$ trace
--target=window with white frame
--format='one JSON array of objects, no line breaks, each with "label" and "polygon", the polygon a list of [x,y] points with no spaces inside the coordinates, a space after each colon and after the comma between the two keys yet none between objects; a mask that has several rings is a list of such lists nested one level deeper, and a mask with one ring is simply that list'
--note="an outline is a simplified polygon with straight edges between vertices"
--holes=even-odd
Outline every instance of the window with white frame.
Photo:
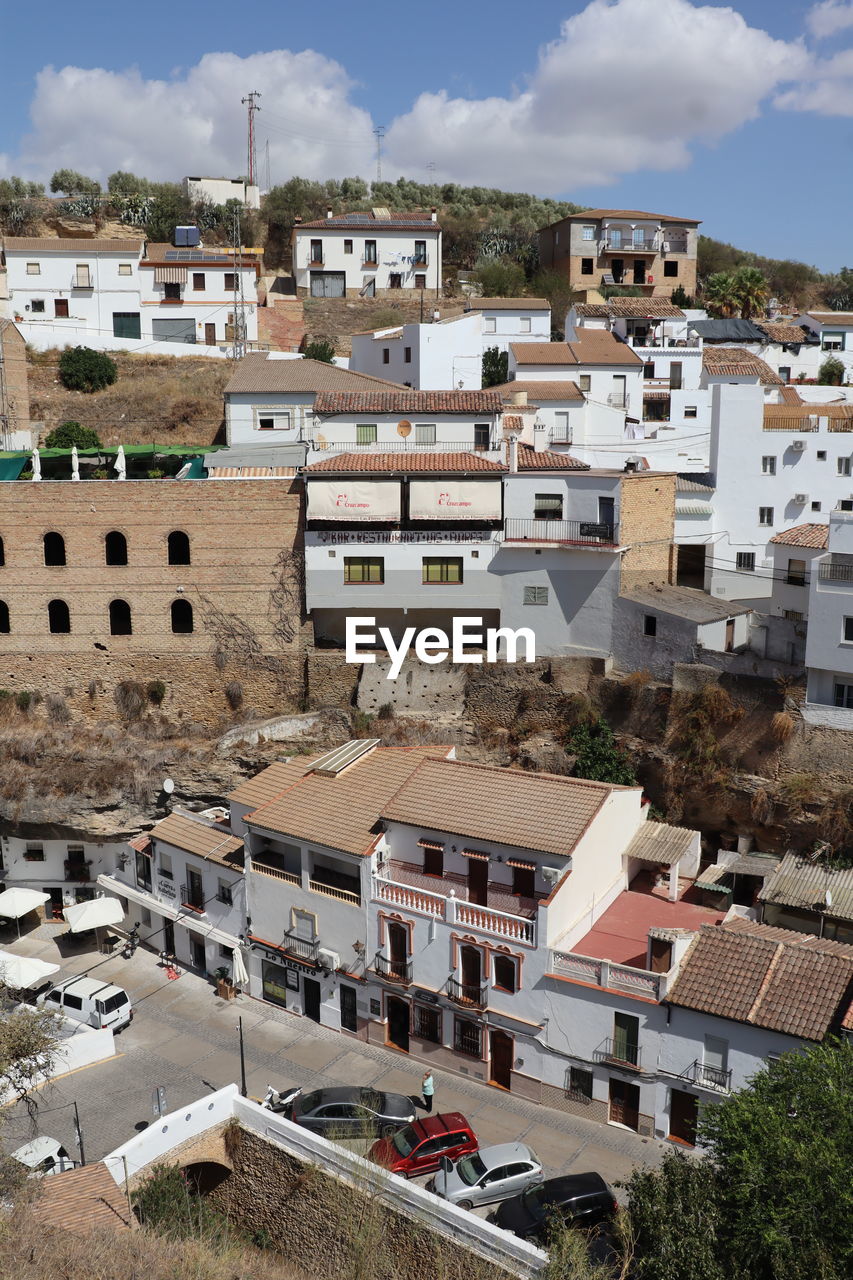
[{"label": "window with white frame", "polygon": [[774,507],[763,506],[759,508],[759,524],[763,526],[773,526]]},{"label": "window with white frame", "polygon": [[845,336],[843,332],[825,332],[822,336],[822,350],[827,351],[839,351],[845,349]]},{"label": "window with white frame", "polygon": [[591,389],[591,375],[583,374],[578,376],[578,385],[581,392],[588,393]]},{"label": "window with white frame", "polygon": [[75,268],[75,274],[74,287],[87,289],[91,287],[91,277],[89,264],[77,264]]},{"label": "window with white frame", "polygon": [[762,457],[762,474],[774,476],[776,473],[776,456],[772,455],[766,455]]},{"label": "window with white frame", "polygon": [[170,880],[174,879],[172,861],[170,856],[161,852],[159,856],[159,874],[163,877]]},{"label": "window with white frame", "polygon": [[496,317],[483,317],[483,331],[488,334],[489,333],[496,333]]},{"label": "window with white frame", "polygon": [[849,616],[845,616],[843,619],[843,641],[846,643],[853,643],[853,617]]},{"label": "window with white frame", "polygon": [[853,709],[853,684],[839,682],[835,682],[834,689],[834,706],[841,708]]},{"label": "window with white frame", "polygon": [[584,225],[582,228],[582,240],[587,241],[593,241],[595,238],[595,229],[594,225]]},{"label": "window with white frame", "polygon": [[753,572],[755,568],[755,552],[736,552],[736,570],[743,571]]},{"label": "window with white frame", "polygon": [[685,405],[683,415],[685,419],[696,419],[698,414],[697,406],[693,405]]},{"label": "window with white frame", "polygon": [[232,896],[232,884],[227,880],[220,878],[218,879],[217,898],[219,903],[229,906],[233,905]]},{"label": "window with white frame", "polygon": [[523,333],[531,333],[531,317],[521,317],[519,323],[519,331]]},{"label": "window with white frame", "polygon": [[415,424],[415,443],[424,445],[429,444],[435,444],[436,440],[436,424]]},{"label": "window with white frame", "polygon": [[41,274],[39,261],[26,263],[26,274],[36,276]]},{"label": "window with white frame", "polygon": [[277,410],[258,410],[256,418],[256,429],[262,431],[289,430],[291,426],[291,415],[289,411]]},{"label": "window with white frame", "polygon": [[133,272],[132,264],[128,263],[120,263],[118,266],[118,276],[131,276]]}]

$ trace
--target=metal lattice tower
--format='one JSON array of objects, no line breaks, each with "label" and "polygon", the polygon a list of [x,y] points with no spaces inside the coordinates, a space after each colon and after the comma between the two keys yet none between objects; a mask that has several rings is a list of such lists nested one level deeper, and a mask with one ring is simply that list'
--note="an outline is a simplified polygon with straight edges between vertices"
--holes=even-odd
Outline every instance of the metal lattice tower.
[{"label": "metal lattice tower", "polygon": [[382,179],[381,169],[382,153],[382,142],[385,132],[385,126],[376,126],[373,131],[377,141],[377,161],[376,180],[378,184]]},{"label": "metal lattice tower", "polygon": [[243,286],[240,212],[235,207],[232,224],[232,246],[234,253],[233,325],[233,342],[232,357],[235,361],[242,359],[246,352],[247,341],[246,336],[247,330],[244,291]]},{"label": "metal lattice tower", "polygon": [[254,114],[261,109],[257,104],[256,99],[262,96],[258,91],[251,91],[241,100],[243,105],[247,105],[248,113],[248,186],[256,185],[256,158]]}]

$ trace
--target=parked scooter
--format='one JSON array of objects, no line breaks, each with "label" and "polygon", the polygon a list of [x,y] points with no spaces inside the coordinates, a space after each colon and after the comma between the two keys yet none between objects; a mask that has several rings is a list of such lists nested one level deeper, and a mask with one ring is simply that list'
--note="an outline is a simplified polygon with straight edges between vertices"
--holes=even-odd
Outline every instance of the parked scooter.
[{"label": "parked scooter", "polygon": [[269,1084],[261,1105],[265,1108],[280,1114],[286,1113],[290,1110],[295,1099],[302,1092],[301,1088],[291,1088],[280,1092]]}]

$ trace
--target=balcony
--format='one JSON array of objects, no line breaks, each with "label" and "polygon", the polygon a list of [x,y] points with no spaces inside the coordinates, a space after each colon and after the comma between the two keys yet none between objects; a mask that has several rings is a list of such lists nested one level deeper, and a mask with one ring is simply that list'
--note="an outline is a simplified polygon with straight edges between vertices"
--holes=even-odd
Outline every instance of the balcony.
[{"label": "balcony", "polygon": [[364,257],[361,262],[362,269],[375,269],[379,266],[377,257]]},{"label": "balcony", "polygon": [[829,562],[818,564],[818,577],[820,582],[853,583],[853,563]]},{"label": "balcony", "polygon": [[708,1065],[696,1059],[686,1070],[680,1073],[679,1078],[684,1080],[698,1087],[720,1093],[728,1093],[731,1089],[731,1070]]},{"label": "balcony", "polygon": [[251,867],[251,872],[257,872],[293,885],[301,885],[301,874],[287,871],[279,867],[252,858]]},{"label": "balcony", "polygon": [[630,255],[636,253],[655,254],[660,250],[661,242],[658,233],[644,233],[640,235],[635,235],[628,229],[621,231],[612,230],[605,232],[599,243],[599,252]]},{"label": "balcony", "polygon": [[85,860],[66,860],[64,863],[64,878],[66,882],[73,882],[82,883],[89,882],[92,878],[90,874],[91,861]]},{"label": "balcony", "polygon": [[594,1052],[593,1057],[596,1062],[607,1062],[638,1071],[642,1069],[641,1062],[641,1055],[637,1044],[621,1038],[607,1038]]},{"label": "balcony", "polygon": [[536,922],[539,900],[520,898],[509,893],[507,888],[489,885],[487,906],[467,902],[468,890],[464,877],[427,877],[409,864],[394,862],[382,872],[373,876],[372,899],[391,906],[531,947],[536,947]]},{"label": "balcony", "polygon": [[205,914],[206,908],[203,893],[199,892],[194,888],[182,883],[181,888],[181,904],[183,908],[190,910],[198,914]]},{"label": "balcony", "polygon": [[687,235],[671,234],[665,233],[661,241],[661,250],[665,253],[672,253],[683,254],[688,252],[688,239]]},{"label": "balcony", "polygon": [[371,966],[376,974],[387,981],[407,986],[412,982],[412,962],[407,960],[398,960],[390,959],[377,952]]},{"label": "balcony", "polygon": [[488,989],[486,984],[478,983],[461,982],[451,977],[447,979],[446,988],[448,996],[454,1003],[467,1007],[480,1009],[485,1007],[487,1003],[487,993]]},{"label": "balcony", "polygon": [[428,265],[429,261],[428,256],[424,255],[425,256],[415,256],[412,260],[412,268],[415,270],[425,269]]},{"label": "balcony", "polygon": [[310,890],[349,904],[359,906],[361,901],[359,877],[348,874],[344,871],[325,866],[314,866],[309,876],[309,886]]},{"label": "balcony", "polygon": [[550,543],[565,546],[582,546],[608,548],[618,546],[618,526],[603,522],[567,520],[512,519],[505,520],[505,543]]},{"label": "balcony", "polygon": [[360,906],[361,902],[360,893],[325,882],[309,878],[309,886],[310,890],[352,905]]},{"label": "balcony", "polygon": [[607,403],[609,407],[622,410],[626,410],[628,406],[627,395],[621,392],[612,392],[607,395]]},{"label": "balcony", "polygon": [[415,451],[424,452],[475,452],[479,453],[498,452],[499,446],[496,442],[478,443],[471,439],[464,441],[418,440],[413,437],[404,439],[359,441],[350,439],[341,440],[317,439],[312,438],[307,442],[312,450],[328,452],[402,453]]},{"label": "balcony", "polygon": [[319,940],[311,940],[303,939],[291,934],[285,934],[281,944],[282,949],[294,958],[316,964],[319,947]]},{"label": "balcony", "polygon": [[616,990],[658,1001],[662,1000],[666,994],[669,976],[664,973],[655,973],[603,959],[552,950],[550,954],[550,971],[557,976],[610,990]]},{"label": "balcony", "polygon": [[554,427],[549,436],[549,443],[556,444],[571,445],[573,442],[573,433],[571,428]]}]

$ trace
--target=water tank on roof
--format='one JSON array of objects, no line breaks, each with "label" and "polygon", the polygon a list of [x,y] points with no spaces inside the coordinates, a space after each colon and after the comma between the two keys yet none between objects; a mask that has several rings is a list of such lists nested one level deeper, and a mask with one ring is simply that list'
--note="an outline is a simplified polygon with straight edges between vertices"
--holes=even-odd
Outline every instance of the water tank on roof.
[{"label": "water tank on roof", "polygon": [[200,242],[200,232],[198,227],[192,226],[180,226],[175,228],[174,243],[176,247],[197,247]]}]

